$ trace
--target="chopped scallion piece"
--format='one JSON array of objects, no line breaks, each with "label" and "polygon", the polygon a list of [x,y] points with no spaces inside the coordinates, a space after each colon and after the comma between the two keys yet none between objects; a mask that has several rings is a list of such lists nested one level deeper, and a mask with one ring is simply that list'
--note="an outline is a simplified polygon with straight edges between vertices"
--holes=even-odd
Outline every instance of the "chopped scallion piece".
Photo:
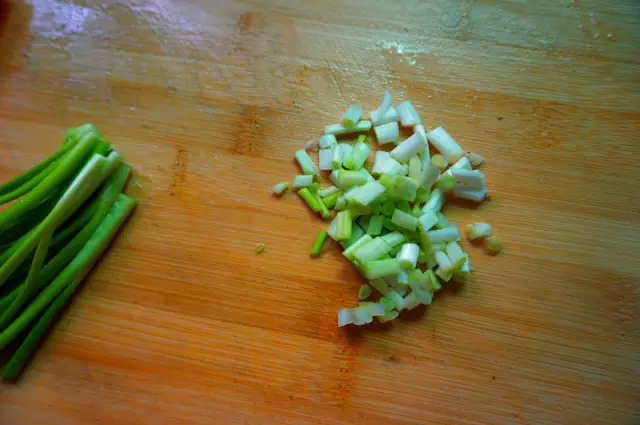
[{"label": "chopped scallion piece", "polygon": [[401,174],[402,170],[402,165],[392,157],[390,153],[385,151],[377,151],[375,157],[372,172],[375,175],[387,174],[392,175],[397,174]]},{"label": "chopped scallion piece", "polygon": [[375,121],[373,125],[378,126],[393,122],[398,122],[399,118],[399,116],[395,107],[391,106],[389,108],[382,117],[379,121]]},{"label": "chopped scallion piece", "polygon": [[322,198],[316,192],[314,195],[316,198],[320,207],[320,211],[319,211],[321,215],[324,220],[328,220],[332,218],[333,217],[327,206],[325,204]]},{"label": "chopped scallion piece", "polygon": [[372,126],[371,121],[363,120],[348,128],[340,124],[332,124],[325,127],[325,134],[340,135],[358,132],[362,132],[370,130]]},{"label": "chopped scallion piece", "polygon": [[375,260],[379,259],[390,251],[392,247],[388,244],[381,238],[377,238],[371,239],[363,244],[357,249],[353,255],[354,259],[362,263],[364,263]]},{"label": "chopped scallion piece", "polygon": [[282,182],[275,185],[272,190],[273,194],[277,196],[281,196],[289,187],[289,183],[285,182]]},{"label": "chopped scallion piece", "polygon": [[485,158],[480,155],[471,152],[467,152],[464,157],[470,164],[473,169],[477,168],[481,166],[484,162]]},{"label": "chopped scallion piece", "polygon": [[419,153],[424,151],[426,145],[426,141],[420,133],[414,133],[414,134],[394,148],[391,152],[393,158],[400,162],[406,162]]},{"label": "chopped scallion piece", "polygon": [[360,170],[363,166],[368,156],[371,151],[371,149],[367,143],[358,141],[354,146],[351,153],[348,158],[345,158],[344,163],[344,167],[351,170]]},{"label": "chopped scallion piece", "polygon": [[418,220],[418,224],[421,231],[426,234],[431,228],[435,226],[438,221],[438,215],[432,211],[427,211],[421,215]]},{"label": "chopped scallion piece", "polygon": [[487,198],[488,192],[486,188],[473,189],[463,185],[456,184],[453,190],[453,194],[457,197],[462,199],[466,199],[475,202],[482,202]]},{"label": "chopped scallion piece", "polygon": [[333,165],[334,153],[335,147],[331,147],[333,148],[320,149],[319,154],[319,170],[331,170],[334,168]]},{"label": "chopped scallion piece", "polygon": [[464,155],[464,151],[462,149],[456,142],[446,131],[443,127],[439,127],[434,130],[428,132],[427,137],[428,141],[443,155],[444,155],[448,162],[452,164],[459,160]]},{"label": "chopped scallion piece", "polygon": [[357,105],[351,105],[345,112],[341,120],[341,125],[347,128],[353,127],[360,119],[363,114],[363,110]]},{"label": "chopped scallion piece", "polygon": [[322,199],[326,207],[330,209],[334,207],[340,194],[341,193],[335,193],[333,194],[323,198]]},{"label": "chopped scallion piece", "polygon": [[350,187],[356,185],[362,185],[366,183],[366,175],[360,171],[356,171],[338,170],[338,182],[340,187]]},{"label": "chopped scallion piece", "polygon": [[397,274],[401,269],[399,264],[396,259],[388,259],[384,260],[370,261],[364,264],[364,269],[367,279],[375,279],[393,275]]},{"label": "chopped scallion piece", "polygon": [[303,188],[298,191],[298,195],[305,201],[312,211],[317,213],[321,211],[322,207],[320,203],[316,197],[307,188]]},{"label": "chopped scallion piece", "polygon": [[318,175],[319,171],[311,159],[306,151],[303,149],[299,150],[295,153],[295,157],[303,172],[303,174],[310,175]]},{"label": "chopped scallion piece", "polygon": [[305,187],[307,187],[313,184],[314,179],[314,175],[298,175],[294,177],[294,179],[292,187],[295,189],[299,189]]},{"label": "chopped scallion piece", "polygon": [[497,236],[493,235],[485,238],[485,247],[488,252],[492,254],[496,254],[500,253],[503,249],[503,245],[502,240]]},{"label": "chopped scallion piece", "polygon": [[408,176],[412,179],[418,183],[420,183],[422,174],[422,164],[420,158],[414,155],[409,161],[409,171]]},{"label": "chopped scallion piece", "polygon": [[377,236],[381,234],[385,217],[384,215],[373,215],[370,220],[367,227],[367,233],[372,236]]},{"label": "chopped scallion piece", "polygon": [[330,148],[337,144],[337,140],[335,136],[331,134],[327,134],[320,137],[318,142],[321,149],[325,149]]},{"label": "chopped scallion piece", "polygon": [[322,197],[324,198],[329,196],[340,192],[340,189],[334,186],[328,186],[328,187],[320,189],[319,189],[317,193]]},{"label": "chopped scallion piece", "polygon": [[358,297],[360,300],[364,300],[370,297],[372,293],[371,287],[368,285],[362,285],[359,290]]},{"label": "chopped scallion piece", "polygon": [[456,183],[454,177],[450,175],[444,174],[442,174],[438,179],[436,182],[436,187],[442,191],[443,192],[447,192],[453,189]]},{"label": "chopped scallion piece", "polygon": [[457,227],[442,228],[444,229],[433,230],[426,232],[427,237],[428,237],[431,244],[440,243],[447,243],[452,241],[456,241],[460,239],[459,234]]},{"label": "chopped scallion piece", "polygon": [[265,248],[265,244],[264,243],[260,243],[256,245],[255,252],[256,254],[260,254],[260,253],[264,252]]},{"label": "chopped scallion piece", "polygon": [[430,211],[439,212],[444,204],[444,193],[439,189],[437,188],[432,191],[428,201],[425,205],[422,210],[424,212]]},{"label": "chopped scallion piece", "polygon": [[379,144],[381,145],[389,143],[393,143],[397,141],[399,137],[399,127],[397,122],[391,122],[389,123],[374,127],[374,131]]},{"label": "chopped scallion piece", "polygon": [[436,154],[431,157],[431,163],[441,170],[441,172],[445,170],[448,166],[449,164],[447,160],[444,156],[440,154]]},{"label": "chopped scallion piece", "polygon": [[415,269],[417,262],[419,252],[419,248],[417,244],[411,243],[405,243],[402,247],[396,258],[398,262],[403,269]]},{"label": "chopped scallion piece", "polygon": [[311,251],[311,256],[318,256],[323,245],[327,235],[327,231],[323,229],[318,234],[313,244]]},{"label": "chopped scallion piece", "polygon": [[345,210],[338,213],[336,217],[337,221],[336,240],[343,240],[351,238],[352,228],[352,219],[350,210]]},{"label": "chopped scallion piece", "polygon": [[415,231],[417,227],[418,223],[418,219],[409,213],[404,212],[399,209],[396,209],[393,214],[392,219],[392,223],[407,230],[411,231]]},{"label": "chopped scallion piece", "polygon": [[471,223],[467,228],[467,235],[470,240],[475,240],[481,238],[487,237],[491,235],[492,229],[490,225],[486,223]]},{"label": "chopped scallion piece", "polygon": [[408,127],[407,126],[411,127],[422,124],[420,118],[415,108],[411,102],[407,100],[400,103],[396,107],[402,126]]},{"label": "chopped scallion piece", "polygon": [[477,170],[468,170],[461,168],[451,168],[451,174],[457,183],[459,183],[472,189],[482,189],[485,187],[484,180],[484,174]]},{"label": "chopped scallion piece", "polygon": [[398,232],[391,232],[381,237],[381,239],[391,247],[395,247],[401,244],[405,241],[405,237],[402,233]]},{"label": "chopped scallion piece", "polygon": [[374,124],[378,125],[378,124],[382,119],[387,111],[391,106],[391,96],[389,92],[385,91],[383,95],[383,100],[380,106],[376,110],[369,113],[369,115]]}]

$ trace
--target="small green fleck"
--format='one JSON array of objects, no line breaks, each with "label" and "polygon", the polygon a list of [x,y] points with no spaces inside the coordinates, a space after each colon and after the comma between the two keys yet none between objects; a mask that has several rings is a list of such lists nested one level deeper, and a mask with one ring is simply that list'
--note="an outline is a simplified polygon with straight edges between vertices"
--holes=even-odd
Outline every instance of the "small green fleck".
[{"label": "small green fleck", "polygon": [[264,252],[265,248],[265,244],[263,243],[261,243],[256,245],[255,252],[256,254],[260,254],[260,253]]}]

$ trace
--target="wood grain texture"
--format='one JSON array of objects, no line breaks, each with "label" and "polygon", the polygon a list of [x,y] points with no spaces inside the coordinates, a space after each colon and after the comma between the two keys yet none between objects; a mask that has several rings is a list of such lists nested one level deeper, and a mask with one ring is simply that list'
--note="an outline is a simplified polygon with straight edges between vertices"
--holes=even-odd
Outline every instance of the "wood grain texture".
[{"label": "wood grain texture", "polygon": [[[4,7],[0,43],[0,180],[8,179],[54,151],[67,127],[93,122],[135,168],[139,184],[131,188],[141,206],[35,358],[26,376],[17,385],[0,384],[0,425],[53,424],[541,424],[637,424],[640,420],[640,259],[639,143],[640,93],[638,75],[640,4],[634,0],[460,0],[398,1],[328,0],[323,2],[200,0],[11,1]],[[293,195],[272,199],[270,186],[297,173],[291,153],[337,119],[350,101],[374,109],[384,89],[415,102],[428,128],[444,124],[466,149],[487,156],[486,179],[493,198],[475,211],[451,204],[446,213],[462,226],[474,221],[489,221],[507,245],[503,255],[488,258],[478,248],[468,247],[476,272],[464,289],[439,294],[426,312],[402,318],[388,327],[349,332],[335,327],[335,310],[355,304],[359,279],[334,246],[315,262],[306,255],[321,223]],[[266,243],[265,254],[254,255],[256,243]]]}]

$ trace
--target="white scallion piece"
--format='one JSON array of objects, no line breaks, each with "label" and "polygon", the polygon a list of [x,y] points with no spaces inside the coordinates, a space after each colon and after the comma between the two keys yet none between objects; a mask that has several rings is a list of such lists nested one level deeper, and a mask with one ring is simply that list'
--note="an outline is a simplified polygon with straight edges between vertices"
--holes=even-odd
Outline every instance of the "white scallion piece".
[{"label": "white scallion piece", "polygon": [[362,285],[359,290],[359,296],[358,296],[360,300],[364,300],[370,297],[372,293],[371,287],[368,285]]},{"label": "white scallion piece", "polygon": [[355,251],[354,255],[354,259],[362,263],[367,263],[365,262],[376,260],[388,253],[392,248],[383,239],[378,237],[373,239],[365,244]]},{"label": "white scallion piece", "polygon": [[319,154],[319,170],[333,170],[334,148],[328,148],[326,149],[320,149]]},{"label": "white scallion piece", "polygon": [[[430,157],[429,144],[427,143],[424,150],[420,153],[420,156],[423,169],[424,168],[426,163],[430,162]],[[419,125],[414,126],[414,133],[417,133],[422,135],[425,141],[426,139],[427,141],[427,133],[423,125],[419,123]]]},{"label": "white scallion piece", "polygon": [[273,187],[272,191],[276,196],[280,196],[289,188],[289,184],[286,182],[282,182],[277,184]]},{"label": "white scallion piece", "polygon": [[401,125],[405,127],[411,127],[422,124],[420,118],[415,108],[411,102],[407,100],[400,103],[396,106],[397,111],[400,119]]},{"label": "white scallion piece", "polygon": [[488,194],[488,190],[486,188],[474,189],[463,185],[457,184],[454,187],[453,192],[456,197],[469,200],[476,202],[483,202],[486,198]]},{"label": "white scallion piece", "polygon": [[446,158],[449,163],[454,163],[460,159],[464,154],[464,152],[454,139],[448,134],[444,128],[439,127],[434,130],[427,132],[427,140]]},{"label": "white scallion piece", "polygon": [[342,117],[341,121],[341,125],[347,128],[353,127],[357,123],[358,123],[363,114],[363,110],[357,105],[351,105],[345,112]]},{"label": "white scallion piece", "polygon": [[298,189],[309,186],[313,183],[314,179],[314,175],[298,175],[294,177],[293,186],[292,184],[293,189]]},{"label": "white scallion piece", "polygon": [[485,239],[485,249],[491,254],[496,254],[500,253],[503,249],[503,245],[502,240],[498,237],[494,235],[493,235],[486,238]]},{"label": "white scallion piece", "polygon": [[295,152],[295,157],[302,170],[304,175],[318,175],[319,172],[316,166],[311,159],[306,151],[303,149]]},{"label": "white scallion piece", "polygon": [[466,157],[463,157],[455,163],[444,173],[442,174],[451,176],[452,174],[452,169],[460,168],[461,169],[472,170],[472,167],[469,161]]},{"label": "white scallion piece", "polygon": [[358,188],[352,196],[353,201],[357,204],[365,207],[369,205],[384,193],[386,189],[384,186],[377,181],[373,180],[375,181],[370,181]]},{"label": "white scallion piece", "polygon": [[420,249],[418,245],[413,243],[405,243],[399,252],[396,257],[401,267],[406,270],[409,269],[415,269]]},{"label": "white scallion piece", "polygon": [[369,131],[372,127],[371,121],[366,120],[362,120],[357,123],[353,126],[347,128],[340,124],[330,124],[325,127],[325,134],[340,135],[360,132]]},{"label": "white scallion piece", "polygon": [[378,317],[378,321],[381,323],[385,323],[391,321],[395,319],[399,316],[399,312],[393,310],[388,312],[383,316]]},{"label": "white scallion piece", "polygon": [[318,190],[317,192],[320,197],[324,198],[340,192],[340,189],[335,186],[332,185],[327,187],[319,189]]},{"label": "white scallion piece", "polygon": [[470,164],[473,169],[478,168],[484,163],[485,159],[485,158],[480,155],[471,152],[467,152],[464,157]]},{"label": "white scallion piece", "polygon": [[447,243],[452,241],[456,241],[460,239],[459,231],[458,231],[457,227],[450,227],[448,228],[433,230],[426,232],[426,236],[427,236],[431,244],[442,243]]},{"label": "white scallion piece", "polygon": [[439,267],[435,270],[435,274],[442,280],[446,282],[450,281],[453,275],[453,272],[444,269],[440,267]]},{"label": "white scallion piece", "polygon": [[448,272],[452,270],[452,263],[448,256],[445,252],[441,251],[436,251],[434,254],[434,258],[437,264],[443,271]]},{"label": "white scallion piece", "polygon": [[336,144],[332,146],[331,150],[332,154],[332,161],[331,165],[333,170],[339,170],[342,166],[342,165],[344,158],[344,154],[343,149],[341,144],[336,143]]},{"label": "white scallion piece", "polygon": [[[396,276],[395,279],[395,284],[398,285],[408,285],[409,283],[409,276],[406,270],[400,270]],[[402,262],[401,264],[400,262],[401,266],[402,268]],[[396,259],[398,259],[397,256]]]},{"label": "white scallion piece", "polygon": [[325,149],[330,148],[338,143],[336,138],[335,135],[331,134],[328,134],[321,136],[318,141],[320,149]]},{"label": "white scallion piece", "polygon": [[384,316],[386,313],[385,309],[383,304],[379,303],[368,303],[366,305],[369,311],[373,317]]},{"label": "white scallion piece", "polygon": [[345,197],[344,194],[340,194],[338,197],[334,208],[339,211],[343,210],[346,208],[347,202]]},{"label": "white scallion piece", "polygon": [[432,191],[429,199],[425,205],[422,210],[423,213],[430,211],[439,212],[442,208],[444,204],[445,199],[444,194],[440,189],[437,188]]},{"label": "white scallion piece", "polygon": [[429,305],[431,304],[433,299],[433,295],[431,292],[420,290],[419,290],[415,292],[417,293],[417,294],[421,304],[425,305]]},{"label": "white scallion piece", "polygon": [[423,164],[422,174],[419,183],[424,189],[429,190],[436,182],[440,176],[440,170],[432,163],[429,161]]},{"label": "white scallion piece", "polygon": [[437,224],[439,220],[437,214],[433,211],[429,210],[422,214],[418,219],[418,224],[421,231],[426,234],[426,233]]},{"label": "white scallion piece", "polygon": [[411,231],[415,231],[417,227],[418,223],[418,218],[412,215],[401,210],[396,208],[393,213],[392,218],[392,223],[407,230]]},{"label": "white scallion piece", "polygon": [[346,325],[353,324],[355,320],[355,314],[349,309],[343,308],[338,311],[337,316],[337,321],[338,327],[342,327]]},{"label": "white scallion piece", "polygon": [[395,304],[395,309],[399,312],[403,311],[404,309],[404,301],[401,295],[397,292],[393,291],[389,291],[387,295],[390,300]]},{"label": "white scallion piece", "polygon": [[417,293],[415,292],[410,292],[404,299],[404,306],[407,310],[411,310],[421,304]]},{"label": "white scallion piece", "polygon": [[446,247],[445,252],[449,258],[452,264],[452,270],[456,271],[460,269],[464,264],[466,260],[465,254],[459,244],[455,241],[450,241],[452,242],[447,243]]},{"label": "white scallion piece", "polygon": [[402,233],[398,232],[391,232],[381,237],[381,239],[393,248],[401,244],[405,241],[405,237]]},{"label": "white scallion piece", "polygon": [[326,230],[328,235],[332,238],[332,239],[337,241],[336,236],[337,238],[337,226],[338,222],[337,218],[334,218],[334,219],[328,226]]},{"label": "white scallion piece", "polygon": [[388,110],[385,113],[380,120],[376,121],[373,122],[374,126],[378,126],[389,123],[394,122],[398,122],[399,118],[396,108],[392,106],[390,106]]},{"label": "white scallion piece", "polygon": [[385,90],[383,96],[383,100],[380,106],[375,110],[369,113],[371,120],[376,126],[378,123],[384,116],[387,111],[391,106],[391,96],[389,92]]},{"label": "white scallion piece", "polygon": [[420,184],[422,173],[422,164],[420,158],[414,155],[409,161],[409,168],[408,177],[415,181],[416,183]]},{"label": "white scallion piece", "polygon": [[448,166],[449,164],[447,160],[443,155],[439,154],[436,154],[431,157],[431,163],[440,169],[440,171],[444,171]]},{"label": "white scallion piece", "polygon": [[372,173],[375,175],[385,174],[396,175],[402,173],[402,165],[397,161],[393,158],[389,152],[379,150],[376,153],[372,170]]},{"label": "white scallion piece", "polygon": [[351,261],[352,261],[356,258],[354,256],[356,251],[370,242],[373,238],[368,234],[364,234],[359,238],[346,249],[342,253],[344,257]]},{"label": "white scallion piece", "polygon": [[318,151],[320,147],[319,144],[319,140],[314,138],[306,143],[304,146],[304,150],[313,152],[317,152]]},{"label": "white scallion piece", "polygon": [[381,145],[389,143],[392,143],[397,141],[399,137],[399,127],[397,122],[392,122],[385,124],[374,127],[374,131],[379,144]]},{"label": "white scallion piece", "polygon": [[461,168],[451,168],[451,174],[458,184],[459,183],[473,189],[481,189],[485,188],[484,178],[484,174],[477,170],[469,170]]},{"label": "white scallion piece", "polygon": [[369,282],[370,285],[384,296],[386,296],[389,292],[391,290],[388,284],[382,279],[375,279],[370,281]]},{"label": "white scallion piece", "polygon": [[359,326],[373,322],[373,317],[370,311],[366,305],[360,306],[351,310],[355,315],[354,324]]},{"label": "white scallion piece", "polygon": [[466,232],[469,240],[474,240],[490,236],[492,232],[492,229],[490,225],[486,223],[479,222],[477,223],[473,223],[468,226]]},{"label": "white scallion piece", "polygon": [[419,153],[424,151],[426,144],[426,139],[424,139],[420,133],[414,133],[413,135],[394,148],[391,152],[392,157],[393,157],[400,162],[406,162]]}]

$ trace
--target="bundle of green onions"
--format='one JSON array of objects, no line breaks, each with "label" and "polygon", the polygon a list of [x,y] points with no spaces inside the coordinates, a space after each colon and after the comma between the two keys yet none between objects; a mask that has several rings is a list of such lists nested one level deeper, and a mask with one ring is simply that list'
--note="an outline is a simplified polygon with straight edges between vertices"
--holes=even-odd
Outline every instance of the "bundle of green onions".
[{"label": "bundle of green onions", "polygon": [[122,193],[131,171],[120,155],[112,149],[93,125],[88,124],[68,130],[58,151],[25,173],[0,186],[0,205],[7,204],[0,213],[0,352],[16,346],[2,372],[2,378],[12,379],[18,376],[40,340],[59,312],[70,299],[75,290],[106,249],[120,227],[137,204],[134,199]]},{"label": "bundle of green onions", "polygon": [[[427,133],[412,103],[407,100],[392,107],[390,94],[386,92],[379,108],[369,114],[369,120],[362,120],[363,110],[354,104],[344,113],[340,124],[330,124],[325,129],[325,134],[294,154],[303,174],[295,177],[292,187],[311,209],[326,220],[332,220],[327,229],[320,232],[313,244],[311,255],[317,257],[328,234],[342,247],[344,256],[368,282],[359,291],[360,304],[356,307],[338,310],[338,326],[368,324],[376,317],[381,323],[393,320],[404,310],[410,310],[421,304],[430,305],[435,292],[442,288],[442,284],[450,281],[465,282],[471,271],[468,254],[463,251],[457,226],[447,221],[441,210],[448,194],[476,202],[484,202],[488,193],[484,183],[484,173],[475,169],[485,161],[481,156],[464,152],[458,144],[441,126]],[[372,127],[379,146],[371,168],[366,164],[371,151],[367,134],[359,134],[354,142],[338,141],[337,136],[368,132]],[[485,223],[475,223],[469,234],[474,239],[488,237],[491,229]],[[333,185],[322,188],[319,182],[321,170],[326,170]],[[290,187],[286,181],[273,187],[274,195],[281,196]],[[400,141],[400,126],[413,128],[413,134],[404,141]],[[495,254],[503,246],[487,238],[487,250]],[[373,295],[372,288],[379,292],[378,302],[365,301]],[[307,152],[318,150],[318,167]],[[440,153],[430,156],[429,143]],[[386,144],[393,149],[384,150]]]}]

